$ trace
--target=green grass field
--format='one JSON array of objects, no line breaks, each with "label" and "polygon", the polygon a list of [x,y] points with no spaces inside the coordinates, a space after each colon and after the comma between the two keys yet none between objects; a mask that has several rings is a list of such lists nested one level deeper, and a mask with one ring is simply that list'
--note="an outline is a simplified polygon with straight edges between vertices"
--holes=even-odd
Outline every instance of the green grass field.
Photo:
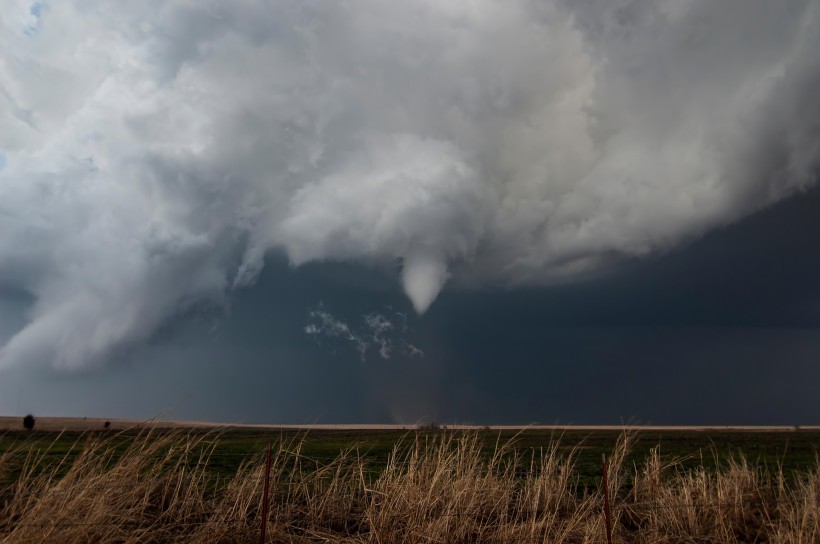
[{"label": "green grass field", "polygon": [[[225,428],[208,431],[196,427],[187,431],[198,436],[210,436],[217,442],[208,466],[211,473],[227,475],[233,474],[244,461],[255,460],[261,463],[266,446],[292,448],[298,443],[303,460],[320,466],[330,463],[346,450],[353,450],[366,461],[372,472],[377,473],[386,463],[390,453],[396,445],[412,443],[417,436],[433,438],[445,433],[476,433],[489,453],[497,443],[512,443],[512,450],[526,458],[557,441],[561,451],[577,450],[576,467],[583,486],[597,486],[601,472],[601,454],[610,454],[622,430],[549,430],[539,429],[505,430],[379,430],[318,430]],[[666,430],[634,431],[635,441],[627,459],[627,465],[640,465],[653,448],[658,447],[662,459],[681,461],[681,468],[710,467],[742,455],[751,465],[774,469],[780,466],[786,475],[815,466],[820,452],[820,430]],[[144,429],[119,431],[95,432],[83,431],[6,431],[0,438],[0,453],[12,451],[27,451],[31,448],[49,450],[46,459],[79,454],[87,440],[106,439],[123,451]],[[168,434],[169,430],[160,428],[151,431],[158,437]]]}]

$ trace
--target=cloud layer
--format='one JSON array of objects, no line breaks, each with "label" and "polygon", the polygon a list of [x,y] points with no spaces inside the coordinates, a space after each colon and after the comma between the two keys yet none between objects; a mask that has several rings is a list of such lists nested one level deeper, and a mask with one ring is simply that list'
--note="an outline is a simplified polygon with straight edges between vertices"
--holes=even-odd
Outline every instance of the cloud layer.
[{"label": "cloud layer", "polygon": [[269,251],[284,251],[294,264],[326,260],[400,263],[401,283],[418,313],[426,310],[448,280],[473,285],[548,282],[594,271],[614,259],[669,248],[815,184],[820,160],[820,54],[819,2],[637,0],[408,2],[222,2],[147,1],[132,4],[8,1],[0,14],[0,181],[0,284],[29,292],[36,300],[27,325],[0,349],[0,366],[42,362],[69,369],[101,364],[150,338],[170,317],[206,305],[222,305],[235,287],[253,284]]}]

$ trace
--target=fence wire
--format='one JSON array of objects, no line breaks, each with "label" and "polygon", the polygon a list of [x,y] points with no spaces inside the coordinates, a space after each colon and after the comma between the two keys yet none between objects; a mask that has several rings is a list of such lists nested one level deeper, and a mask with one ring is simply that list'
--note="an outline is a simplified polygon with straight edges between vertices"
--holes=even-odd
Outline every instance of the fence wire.
[{"label": "fence wire", "polygon": [[[182,533],[214,525],[253,531],[263,522],[258,513],[241,518],[224,516],[224,511],[206,510],[186,518],[176,519],[160,515],[143,519],[111,519],[104,521],[63,520],[47,521],[26,521],[25,518],[0,520],[0,535],[7,535],[20,529],[35,528],[44,530],[66,528],[119,528],[175,530]],[[641,501],[627,497],[613,497],[612,510],[615,515],[680,509],[711,510],[746,508],[753,507],[748,501],[775,501],[778,506],[804,502],[804,498],[789,494],[790,486],[781,484],[755,486],[754,491],[737,494],[720,501],[664,502]],[[524,523],[531,523],[558,513],[558,509],[496,508],[478,504],[454,509],[405,510],[401,517],[416,519],[428,523],[450,519],[476,519],[483,523],[512,519]],[[34,490],[9,488],[0,491],[0,512],[15,500],[36,500],[62,496],[66,500],[90,492],[115,492],[135,487],[133,482],[95,482],[80,489],[60,488],[57,480],[57,488]],[[347,468],[361,468],[394,466],[400,469],[416,464],[399,460],[379,461],[364,460],[360,457],[352,456],[352,460],[361,464],[344,466],[346,460],[336,457],[320,458],[308,456],[296,451],[281,449],[277,453],[289,456],[288,463],[314,464],[321,467],[343,466]],[[173,460],[193,469],[200,467],[238,469],[240,465],[215,462],[211,460],[238,459],[248,463],[263,458],[263,454],[203,452],[197,451]],[[277,499],[281,499],[281,490],[274,489],[272,500],[273,513],[266,519],[276,524],[277,528],[298,532],[313,538],[326,539],[367,537],[369,532],[323,532],[319,526],[314,530],[278,520]],[[486,537],[478,535],[476,542],[503,544],[517,542],[550,542],[553,535],[525,535],[506,538],[491,536],[492,525],[478,525],[478,531],[485,530],[489,533]],[[64,459],[81,454],[81,450],[65,452],[10,451],[0,454],[0,459],[20,457],[35,460],[59,456]],[[145,492],[165,497],[173,494],[179,482],[171,475],[167,478],[142,478],[139,483],[152,482],[156,487]],[[366,522],[365,510],[353,509],[345,513],[350,523]],[[241,479],[261,482],[269,477],[262,474],[241,473]],[[683,542],[709,542],[711,538],[685,534]],[[217,475],[207,483],[230,485],[231,477]],[[515,475],[542,476],[546,473],[535,470],[516,470]],[[584,539],[585,544],[606,544],[606,540]],[[436,542],[429,537],[419,533],[420,541]],[[363,495],[374,494],[371,489],[356,490]],[[298,477],[285,483],[296,486],[300,483]],[[375,514],[380,514],[379,505],[374,505]],[[335,522],[343,519],[331,516],[330,520]]]}]

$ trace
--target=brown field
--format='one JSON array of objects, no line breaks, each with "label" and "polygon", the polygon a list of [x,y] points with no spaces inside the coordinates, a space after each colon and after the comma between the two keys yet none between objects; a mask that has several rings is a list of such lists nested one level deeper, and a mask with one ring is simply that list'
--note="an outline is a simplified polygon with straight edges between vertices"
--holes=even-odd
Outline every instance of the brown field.
[{"label": "brown field", "polygon": [[[273,451],[270,475],[270,509],[267,516],[267,542],[588,543],[604,543],[603,488],[580,485],[577,461],[581,448],[562,448],[558,439],[549,446],[523,454],[512,442],[501,442],[488,449],[473,431],[407,433],[377,469],[354,446],[343,450],[334,459],[320,463],[303,454],[303,438],[278,442]],[[259,541],[265,468],[258,452],[227,475],[214,470],[220,461],[220,433],[204,430],[192,431],[185,422],[151,423],[112,420],[112,428],[132,428],[139,423],[145,427],[123,445],[118,432],[86,433],[76,440],[77,455],[68,455],[57,438],[50,447],[18,437],[0,457],[0,543],[134,543],[151,542],[234,543]],[[820,462],[794,474],[753,464],[740,455],[723,459],[712,468],[684,466],[684,460],[661,455],[655,448],[637,465],[625,461],[634,443],[634,432],[624,432],[610,452],[608,493],[612,504],[613,543],[741,542],[820,543]],[[104,420],[37,418],[38,430],[98,430]],[[19,433],[19,417],[0,421]]]},{"label": "brown field", "polygon": [[[143,427],[180,428],[190,426],[182,423],[169,421],[163,422],[151,420],[147,421],[124,419],[86,418],[80,417],[44,417],[36,416],[36,430],[41,431],[89,431],[102,429],[105,421],[110,421],[112,429],[122,430],[128,428]],[[21,429],[22,416],[9,417],[4,415],[0,420],[0,432],[17,431]]]},{"label": "brown field", "polygon": [[[171,429],[194,428],[234,428],[267,429],[324,430],[404,430],[415,427],[416,423],[400,424],[371,424],[367,423],[347,424],[267,424],[232,422],[226,423],[186,420],[170,420],[154,419],[144,420],[132,419],[69,417],[41,417],[37,416],[37,430],[52,431],[78,431],[99,430],[106,421],[111,421],[111,429],[156,428]],[[477,430],[481,429],[502,430],[516,430],[523,429],[564,431],[568,430],[585,431],[622,431],[626,430],[647,431],[714,431],[718,430],[782,432],[794,431],[795,426],[746,426],[740,425],[718,426],[695,425],[691,426],[635,425],[498,425],[486,426],[480,425],[446,424],[447,429],[460,430]],[[0,432],[20,430],[22,416],[0,416]],[[800,426],[803,431],[820,431],[820,426]]]}]

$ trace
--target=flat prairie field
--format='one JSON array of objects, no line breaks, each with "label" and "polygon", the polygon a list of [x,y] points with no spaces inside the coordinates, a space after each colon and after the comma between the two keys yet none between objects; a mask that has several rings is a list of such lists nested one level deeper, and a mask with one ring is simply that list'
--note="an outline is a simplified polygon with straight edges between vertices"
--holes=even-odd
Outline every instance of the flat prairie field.
[{"label": "flat prairie field", "polygon": [[[257,542],[264,527],[267,542],[606,542],[606,523],[610,525],[614,542],[664,543],[681,542],[820,542],[820,427],[522,427],[314,425],[310,426],[219,425],[201,422],[108,420],[85,418],[37,418],[33,430],[24,430],[21,418],[0,418],[0,542]],[[608,485],[603,486],[602,455],[606,456]],[[609,522],[603,514],[604,498],[611,504]]]},{"label": "flat prairie field", "polygon": [[320,465],[330,463],[344,452],[352,450],[373,470],[385,465],[394,449],[414,443],[418,439],[433,440],[446,436],[475,436],[488,457],[499,446],[505,446],[507,453],[529,458],[551,447],[574,455],[576,471],[583,482],[592,484],[601,478],[601,455],[610,455],[619,439],[626,433],[630,436],[630,448],[625,459],[630,466],[640,464],[652,452],[684,469],[698,467],[714,468],[731,459],[744,459],[748,464],[769,469],[782,469],[785,474],[814,467],[820,453],[820,426],[743,427],[579,426],[516,426],[345,425],[257,425],[178,421],[145,421],[113,419],[107,429],[103,418],[37,418],[34,431],[23,430],[21,417],[0,417],[0,452],[48,449],[49,455],[73,457],[81,452],[88,441],[106,440],[117,451],[124,451],[137,437],[158,439],[171,435],[201,438],[214,450],[208,467],[219,473],[232,472],[249,459],[261,459],[269,444],[274,448],[298,446],[303,459]]}]

